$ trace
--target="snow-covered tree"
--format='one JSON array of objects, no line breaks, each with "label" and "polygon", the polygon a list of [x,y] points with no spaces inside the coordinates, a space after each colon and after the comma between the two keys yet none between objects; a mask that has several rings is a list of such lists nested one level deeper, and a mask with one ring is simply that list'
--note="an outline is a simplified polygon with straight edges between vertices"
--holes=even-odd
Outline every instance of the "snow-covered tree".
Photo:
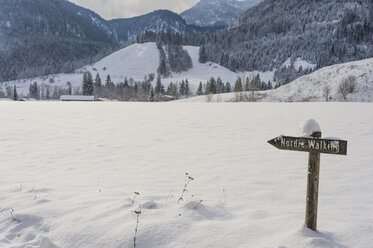
[{"label": "snow-covered tree", "polygon": [[88,71],[86,72],[85,72],[83,76],[83,80],[82,89],[83,95],[89,96],[93,95],[94,91],[94,86],[92,78],[92,74]]}]

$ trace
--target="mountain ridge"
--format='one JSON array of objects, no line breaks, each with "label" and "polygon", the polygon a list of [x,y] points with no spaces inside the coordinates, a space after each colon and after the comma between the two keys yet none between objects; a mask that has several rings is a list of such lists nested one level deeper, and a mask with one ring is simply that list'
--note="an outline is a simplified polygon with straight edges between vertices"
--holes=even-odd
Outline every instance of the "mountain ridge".
[{"label": "mountain ridge", "polygon": [[196,4],[189,9],[184,11],[180,14],[186,21],[189,24],[205,27],[207,26],[224,27],[229,26],[232,22],[248,9],[258,4],[261,0],[246,0],[242,1],[234,0],[201,0]]}]

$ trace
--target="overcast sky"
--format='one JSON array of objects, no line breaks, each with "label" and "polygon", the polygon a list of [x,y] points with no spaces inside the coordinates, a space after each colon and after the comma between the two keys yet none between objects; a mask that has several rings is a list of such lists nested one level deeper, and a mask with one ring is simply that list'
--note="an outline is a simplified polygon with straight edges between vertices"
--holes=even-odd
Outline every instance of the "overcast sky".
[{"label": "overcast sky", "polygon": [[154,10],[161,9],[168,9],[173,11],[179,13],[191,7],[200,0],[69,0],[75,3],[86,8],[88,8],[94,11],[104,18],[106,19],[123,18],[132,17],[148,13]]}]

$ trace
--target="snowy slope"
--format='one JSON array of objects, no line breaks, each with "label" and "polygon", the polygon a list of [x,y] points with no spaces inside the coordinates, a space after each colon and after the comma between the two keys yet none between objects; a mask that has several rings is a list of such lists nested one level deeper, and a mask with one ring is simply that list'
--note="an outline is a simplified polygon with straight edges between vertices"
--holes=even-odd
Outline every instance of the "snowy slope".
[{"label": "snowy slope", "polygon": [[[137,239],[137,248],[265,248],[370,248],[373,242],[373,201],[372,194],[373,182],[372,123],[373,119],[372,104],[331,103],[289,104],[188,104],[92,103],[30,102],[26,104],[17,102],[1,102],[0,107],[1,119],[0,130],[0,248],[132,248],[136,221],[132,212],[140,203],[142,207]],[[310,117],[319,121],[324,137],[333,136],[349,140],[348,156],[322,155],[320,185],[318,234],[303,227],[305,208],[307,153],[280,151],[265,142],[281,134],[300,136],[299,124]],[[188,186],[182,203],[177,202],[184,185],[185,171],[195,178]],[[135,206],[131,204],[135,191],[139,192]],[[19,221],[12,221],[10,209]]]},{"label": "snowy slope", "polygon": [[[325,101],[323,94],[323,90],[326,86],[330,88],[330,101],[342,101],[341,95],[338,92],[339,86],[343,79],[351,75],[357,77],[357,91],[354,93],[349,95],[347,100],[354,102],[373,102],[373,58],[369,59],[342,64],[339,64],[322,68],[308,75],[301,77],[286,85],[274,90],[259,92],[260,101],[267,102],[309,102],[307,101],[320,102]],[[215,95],[211,101],[224,101],[228,102],[235,101],[235,94],[232,93]],[[189,102],[204,102],[207,100],[205,96],[200,96],[182,100],[180,101]]]},{"label": "snowy slope", "polygon": [[331,101],[341,101],[341,97],[338,93],[338,88],[343,79],[351,75],[356,77],[358,85],[357,92],[351,94],[348,98],[349,101],[363,102],[373,102],[373,58],[369,59],[342,64],[339,64],[322,68],[308,75],[299,78],[287,85],[281,87],[269,93],[267,97],[262,100],[265,101],[325,101],[323,94],[323,88],[327,85],[331,90]]},{"label": "snowy slope", "polygon": [[[122,49],[106,57],[100,61],[92,65],[88,65],[71,74],[60,74],[47,76],[0,83],[0,86],[3,86],[2,91],[7,86],[16,84],[18,94],[26,96],[29,90],[29,85],[34,82],[47,85],[66,87],[66,82],[71,82],[74,88],[81,88],[83,75],[85,71],[90,71],[94,78],[98,72],[104,82],[108,73],[115,83],[123,82],[125,78],[133,78],[138,81],[143,80],[145,75],[152,73],[156,74],[159,63],[159,52],[155,43],[146,43],[144,44],[135,44]],[[186,72],[176,74],[172,74],[169,78],[165,78],[161,81],[167,86],[171,82],[175,83],[180,82],[184,79],[188,78],[193,92],[196,91],[200,82],[205,82],[212,77],[221,77],[224,82],[230,82],[232,85],[239,75],[252,76],[259,73],[264,81],[273,80],[273,72],[249,72],[237,74],[217,64],[213,63],[203,64],[199,63],[199,47],[186,46],[185,48],[192,58],[193,68]],[[53,78],[53,83],[49,82]]]}]

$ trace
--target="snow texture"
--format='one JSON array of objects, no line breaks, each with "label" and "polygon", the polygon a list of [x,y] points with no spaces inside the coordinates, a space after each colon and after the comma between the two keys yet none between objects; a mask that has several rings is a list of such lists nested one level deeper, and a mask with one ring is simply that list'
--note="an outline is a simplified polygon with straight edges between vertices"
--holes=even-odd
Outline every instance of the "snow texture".
[{"label": "snow texture", "polygon": [[[0,147],[0,248],[132,248],[136,222],[133,212],[141,205],[137,243],[138,248],[212,247],[219,248],[367,248],[373,244],[373,198],[369,189],[373,188],[373,155],[371,148],[373,137],[372,123],[373,119],[372,104],[352,103],[296,103],[288,104],[266,103],[209,104],[203,103],[132,103],[94,102],[88,103],[66,102],[1,102]],[[322,155],[321,162],[318,232],[311,231],[303,225],[304,219],[306,187],[307,153],[276,150],[265,142],[281,133],[296,137],[301,121],[313,116],[322,126],[324,135],[337,136],[349,141],[349,156]],[[181,203],[177,203],[184,186],[185,171],[195,179],[188,186]],[[141,193],[131,205],[135,191]],[[16,221],[9,213],[13,208]]]},{"label": "snow texture", "polygon": [[307,137],[311,137],[312,134],[316,132],[321,132],[321,129],[318,123],[313,119],[309,119],[304,121],[303,121],[300,127],[301,132],[302,136]]}]

